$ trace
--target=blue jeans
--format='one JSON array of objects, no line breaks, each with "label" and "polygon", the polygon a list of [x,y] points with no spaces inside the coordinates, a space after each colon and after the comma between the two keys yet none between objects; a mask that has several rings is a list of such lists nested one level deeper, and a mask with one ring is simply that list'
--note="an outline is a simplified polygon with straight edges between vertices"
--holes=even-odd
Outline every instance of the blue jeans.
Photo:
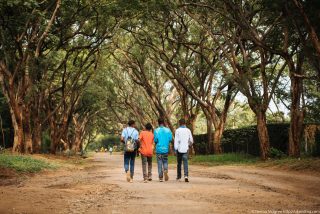
[{"label": "blue jeans", "polygon": [[184,172],[184,176],[188,176],[188,153],[181,153],[177,152],[177,179],[180,179],[181,177],[181,168],[182,162],[183,160]]},{"label": "blue jeans", "polygon": [[162,179],[163,177],[163,172],[166,170],[168,170],[168,154],[158,154],[156,155],[157,159],[158,169],[159,178]]},{"label": "blue jeans", "polygon": [[136,152],[125,152],[124,155],[124,167],[126,174],[129,170],[129,164],[130,166],[130,174],[131,178],[133,178],[134,172],[134,166],[135,162]]}]

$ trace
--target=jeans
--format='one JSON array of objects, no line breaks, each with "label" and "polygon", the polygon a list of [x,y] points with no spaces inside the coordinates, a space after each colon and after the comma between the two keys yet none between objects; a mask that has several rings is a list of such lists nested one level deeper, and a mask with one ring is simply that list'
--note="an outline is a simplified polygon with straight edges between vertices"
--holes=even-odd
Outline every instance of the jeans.
[{"label": "jeans", "polygon": [[180,179],[181,177],[181,166],[183,160],[184,172],[184,176],[188,176],[188,153],[181,153],[177,152],[177,179]]},{"label": "jeans", "polygon": [[126,174],[129,170],[129,164],[130,166],[130,174],[131,178],[133,178],[134,172],[134,168],[135,160],[136,152],[125,152],[124,155],[124,167]]},{"label": "jeans", "polygon": [[[142,166],[143,173],[143,177],[145,180],[149,178],[152,178],[152,157],[148,157],[141,154]],[[147,163],[148,165],[148,173],[147,170]]]},{"label": "jeans", "polygon": [[167,170],[168,170],[168,154],[158,154],[156,155],[157,157],[158,170],[159,178],[162,179],[163,177],[163,172]]}]

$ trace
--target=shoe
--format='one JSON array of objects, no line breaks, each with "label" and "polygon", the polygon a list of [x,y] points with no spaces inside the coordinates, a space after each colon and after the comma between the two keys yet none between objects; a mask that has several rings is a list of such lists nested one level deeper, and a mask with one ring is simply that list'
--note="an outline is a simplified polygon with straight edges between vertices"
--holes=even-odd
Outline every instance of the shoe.
[{"label": "shoe", "polygon": [[181,180],[181,178],[176,178],[176,181],[180,182]]},{"label": "shoe", "polygon": [[152,178],[148,178],[148,181],[152,181]]},{"label": "shoe", "polygon": [[127,182],[130,182],[131,176],[130,177],[130,172],[128,170],[126,173],[126,178]]},{"label": "shoe", "polygon": [[163,178],[160,178],[159,181],[162,182],[163,182]]},{"label": "shoe", "polygon": [[185,176],[185,182],[189,182],[189,180],[187,176]]},{"label": "shoe", "polygon": [[130,178],[130,181],[128,182],[133,183],[133,178]]},{"label": "shoe", "polygon": [[164,172],[165,181],[168,181],[169,180],[168,171],[166,169]]}]

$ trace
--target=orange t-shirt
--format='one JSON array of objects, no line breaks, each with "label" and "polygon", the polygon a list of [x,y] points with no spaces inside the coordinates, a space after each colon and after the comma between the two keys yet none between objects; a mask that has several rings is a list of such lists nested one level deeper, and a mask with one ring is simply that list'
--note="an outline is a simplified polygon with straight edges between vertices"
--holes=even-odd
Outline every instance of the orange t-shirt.
[{"label": "orange t-shirt", "polygon": [[139,150],[142,155],[150,157],[153,155],[153,148],[154,134],[150,131],[142,131],[140,134],[139,138],[140,140],[140,148]]}]

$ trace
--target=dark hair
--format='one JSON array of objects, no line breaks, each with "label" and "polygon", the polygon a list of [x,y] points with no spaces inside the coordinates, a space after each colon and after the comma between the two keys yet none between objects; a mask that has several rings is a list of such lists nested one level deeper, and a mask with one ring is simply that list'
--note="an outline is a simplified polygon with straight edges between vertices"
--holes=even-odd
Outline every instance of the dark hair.
[{"label": "dark hair", "polygon": [[159,126],[160,125],[164,125],[164,119],[163,118],[159,118],[158,121]]},{"label": "dark hair", "polygon": [[151,123],[147,123],[145,126],[146,129],[150,131],[151,130],[154,128],[152,127]]},{"label": "dark hair", "polygon": [[131,126],[135,124],[135,121],[133,120],[129,120],[128,125]]},{"label": "dark hair", "polygon": [[182,125],[186,125],[186,123],[185,118],[184,120],[183,118],[179,120],[179,124]]}]

